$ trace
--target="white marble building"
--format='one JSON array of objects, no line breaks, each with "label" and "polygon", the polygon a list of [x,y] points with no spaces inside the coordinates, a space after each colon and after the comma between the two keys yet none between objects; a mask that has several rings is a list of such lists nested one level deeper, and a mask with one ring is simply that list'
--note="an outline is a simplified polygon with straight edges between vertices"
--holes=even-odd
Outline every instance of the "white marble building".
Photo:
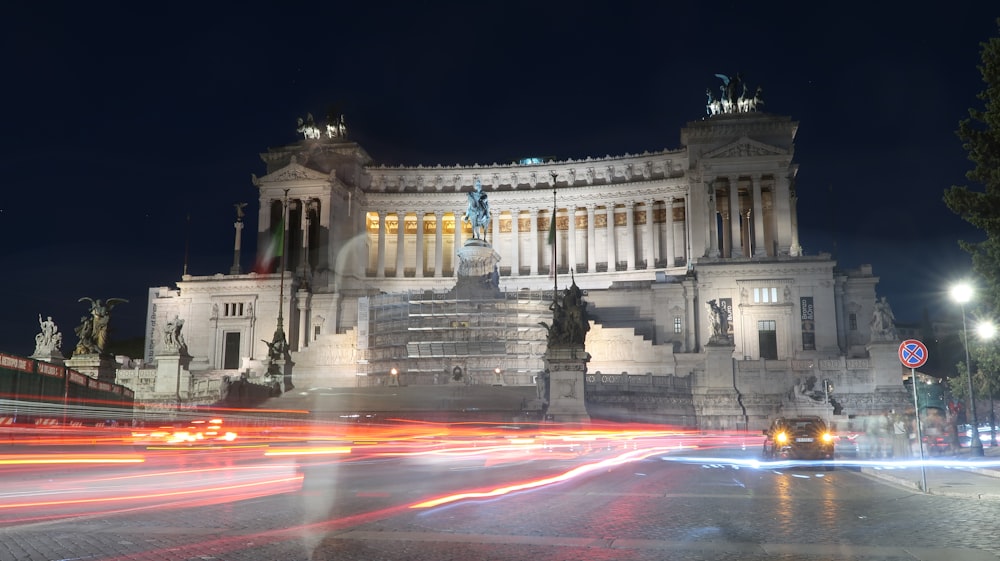
[{"label": "white marble building", "polygon": [[[794,403],[796,384],[811,377],[834,382],[844,414],[859,414],[893,404],[902,390],[901,366],[884,357],[896,354],[892,334],[871,334],[877,279],[869,267],[842,271],[828,254],[805,254],[798,238],[795,138],[798,123],[783,115],[718,111],[680,130],[680,149],[574,160],[481,165],[394,167],[380,165],[346,135],[342,124],[330,134],[309,134],[297,143],[261,153],[266,172],[252,181],[259,191],[257,245],[261,257],[284,224],[286,272],[282,289],[277,273],[240,273],[183,277],[175,286],[150,289],[147,341],[160,341],[159,325],[176,316],[183,318],[193,378],[260,373],[277,320],[279,291],[297,386],[356,386],[365,370],[358,367],[367,327],[357,310],[359,298],[380,293],[446,291],[455,285],[456,251],[472,233],[461,220],[467,193],[478,179],[488,195],[493,215],[488,240],[500,255],[500,288],[506,292],[551,290],[554,257],[560,290],[570,284],[569,270],[585,293],[595,324],[587,341],[595,385],[604,373],[685,377],[698,415],[717,419],[705,425],[731,426],[741,418],[751,425]],[[722,305],[725,341],[713,339],[707,301]],[[554,206],[557,238],[555,256],[547,239]],[[156,359],[156,345],[149,345],[147,363]]]}]

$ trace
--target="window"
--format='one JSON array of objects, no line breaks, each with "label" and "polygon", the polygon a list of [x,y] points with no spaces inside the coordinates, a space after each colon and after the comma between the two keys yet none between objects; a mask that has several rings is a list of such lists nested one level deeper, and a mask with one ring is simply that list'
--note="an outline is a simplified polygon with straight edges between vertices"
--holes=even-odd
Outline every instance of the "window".
[{"label": "window", "polygon": [[849,326],[850,330],[855,331],[858,329],[857,318],[857,313],[849,313]]},{"label": "window", "polygon": [[682,324],[681,317],[675,315],[674,320],[674,334],[678,334],[682,333]]},{"label": "window", "polygon": [[774,360],[778,359],[777,350],[776,324],[775,320],[760,320],[758,323],[759,349],[761,359],[769,359]]},{"label": "window", "polygon": [[753,299],[754,303],[778,303],[778,292],[776,287],[766,287],[764,288],[753,288]]},{"label": "window", "polygon": [[224,317],[240,317],[244,316],[245,312],[244,303],[224,303],[223,313]]}]

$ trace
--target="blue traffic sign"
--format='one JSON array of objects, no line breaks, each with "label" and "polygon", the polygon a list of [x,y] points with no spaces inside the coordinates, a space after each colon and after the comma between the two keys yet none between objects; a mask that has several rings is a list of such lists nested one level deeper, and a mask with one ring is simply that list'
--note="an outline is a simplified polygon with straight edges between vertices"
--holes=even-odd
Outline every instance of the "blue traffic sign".
[{"label": "blue traffic sign", "polygon": [[905,367],[912,368],[918,368],[924,365],[928,358],[928,352],[926,346],[918,340],[912,339],[901,342],[899,347],[898,354],[900,361]]}]

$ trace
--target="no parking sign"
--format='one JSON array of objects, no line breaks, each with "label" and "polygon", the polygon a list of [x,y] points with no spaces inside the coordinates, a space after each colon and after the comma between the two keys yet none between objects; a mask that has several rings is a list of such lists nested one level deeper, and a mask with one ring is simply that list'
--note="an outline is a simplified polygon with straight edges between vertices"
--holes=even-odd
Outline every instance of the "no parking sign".
[{"label": "no parking sign", "polygon": [[926,363],[928,356],[928,352],[926,346],[918,340],[912,339],[901,342],[899,347],[898,354],[901,363],[906,367],[913,369],[921,367]]}]

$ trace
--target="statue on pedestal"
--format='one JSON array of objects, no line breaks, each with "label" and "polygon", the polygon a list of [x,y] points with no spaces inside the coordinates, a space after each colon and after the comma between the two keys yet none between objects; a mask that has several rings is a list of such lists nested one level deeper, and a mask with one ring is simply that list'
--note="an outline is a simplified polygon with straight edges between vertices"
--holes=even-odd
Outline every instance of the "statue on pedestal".
[{"label": "statue on pedestal", "polygon": [[35,336],[36,347],[33,356],[43,356],[55,353],[59,353],[62,340],[62,334],[50,316],[43,320],[41,314],[38,316],[41,332]]},{"label": "statue on pedestal", "polygon": [[174,319],[166,323],[163,332],[163,351],[172,353],[179,352],[186,348],[186,343],[183,335],[181,332],[184,324],[184,320],[175,315]]},{"label": "statue on pedestal", "polygon": [[118,298],[110,298],[105,302],[99,299],[95,300],[88,297],[81,297],[78,302],[89,301],[91,305],[89,316],[81,317],[82,323],[74,330],[80,339],[73,355],[90,354],[103,354],[108,350],[109,334],[109,326],[111,310],[119,303],[127,303],[129,300]]},{"label": "statue on pedestal", "polygon": [[548,347],[574,345],[584,347],[587,332],[590,330],[587,304],[582,297],[582,290],[574,283],[566,289],[562,297],[554,300],[550,307],[553,312],[553,322],[551,326],[543,322],[539,322],[548,332]]},{"label": "statue on pedestal", "polygon": [[894,326],[895,319],[894,315],[887,301],[886,297],[882,296],[875,304],[872,318],[870,324],[872,341],[895,341],[898,337]]},{"label": "statue on pedestal", "polygon": [[490,221],[490,209],[487,194],[482,191],[481,181],[477,178],[474,182],[474,189],[467,194],[467,209],[461,220],[471,223],[473,239],[486,239],[486,228]]},{"label": "statue on pedestal", "polygon": [[708,318],[711,331],[709,343],[729,343],[729,338],[727,332],[729,327],[724,324],[726,316],[725,311],[721,305],[715,300],[706,301],[706,306],[708,313]]}]

